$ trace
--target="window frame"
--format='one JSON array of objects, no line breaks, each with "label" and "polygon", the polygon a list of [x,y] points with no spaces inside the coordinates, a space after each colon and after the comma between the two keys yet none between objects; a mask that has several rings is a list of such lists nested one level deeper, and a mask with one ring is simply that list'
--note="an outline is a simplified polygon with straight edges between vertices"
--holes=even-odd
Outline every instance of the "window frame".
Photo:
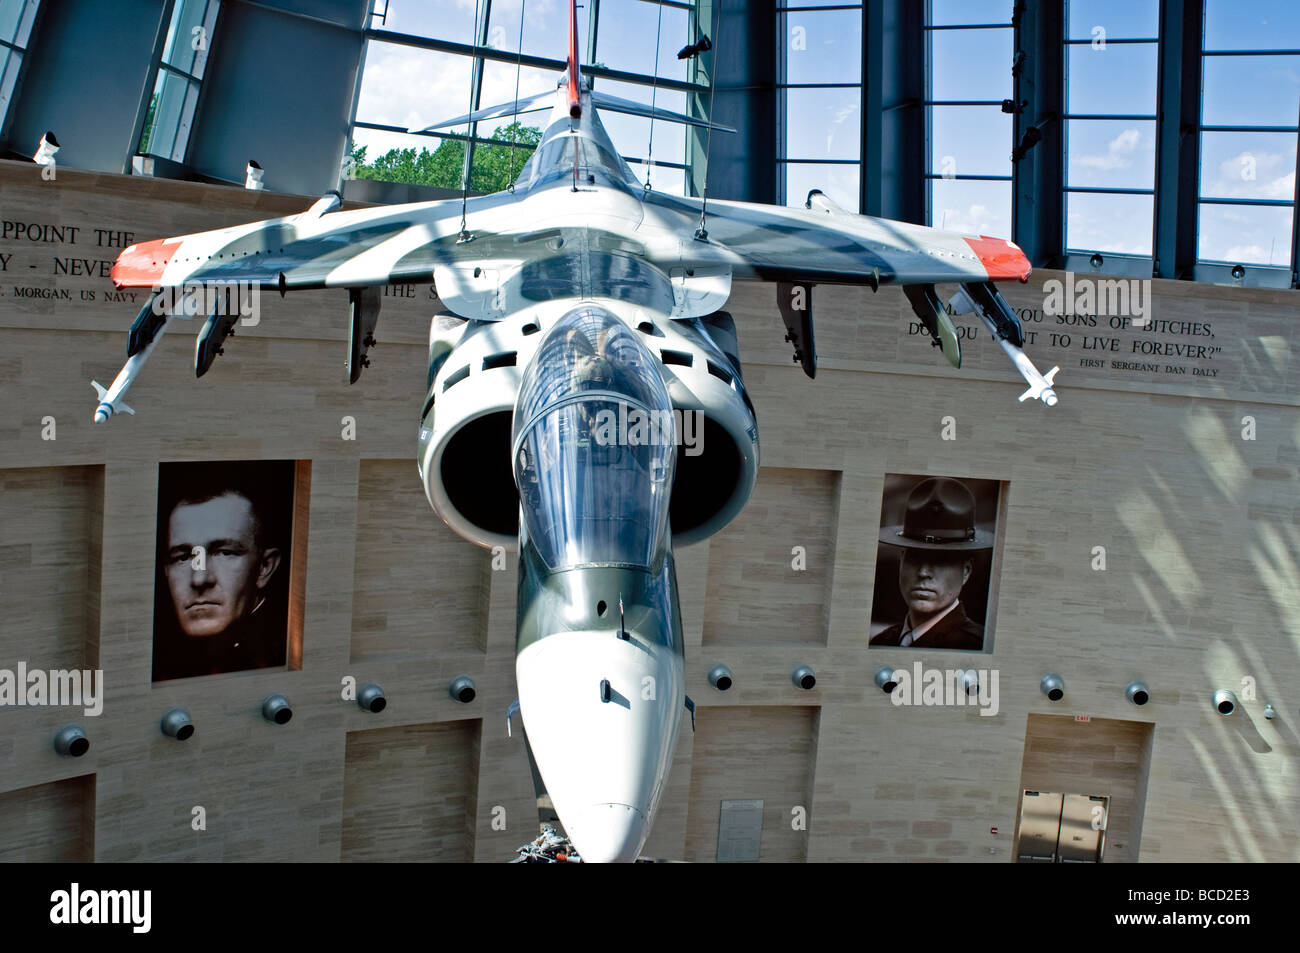
[{"label": "window frame", "polygon": [[[371,42],[381,42],[415,49],[461,56],[469,60],[471,89],[466,91],[466,106],[472,101],[475,109],[481,108],[485,66],[488,61],[502,62],[512,67],[530,67],[559,72],[565,68],[564,61],[525,52],[495,49],[488,46],[488,33],[492,18],[492,0],[480,0],[475,42],[466,43],[385,29],[389,0],[372,0],[362,31],[364,47],[352,104],[345,155],[350,155],[356,146],[354,131],[360,129],[395,133],[434,140],[432,152],[444,139],[468,143],[468,161],[465,168],[472,170],[475,146],[482,144],[527,148],[508,141],[478,134],[478,122],[468,124],[468,133],[410,131],[406,129],[358,118],[361,90]],[[682,92],[689,94],[707,94],[708,87],[702,84],[593,65],[599,41],[601,0],[587,0],[587,47],[580,52],[583,74],[595,80],[602,79]],[[689,188],[692,170],[690,137],[688,135],[681,161],[652,158],[654,167],[682,171],[685,184]],[[695,3],[678,0],[637,0],[644,3],[695,12]],[[622,155],[630,165],[644,167],[646,159],[639,155]],[[524,121],[519,114],[499,118]],[[462,176],[461,189],[467,185]]]},{"label": "window frame", "polygon": [[[1006,100],[936,100],[933,95],[934,66],[933,39],[934,32],[969,30],[1005,29],[1011,32],[1013,55],[1015,47],[1015,33],[1014,14],[1004,23],[933,24],[933,4],[926,0],[923,22],[923,69],[924,95],[920,104],[923,110],[922,167],[924,220],[929,227],[940,228],[934,221],[934,201],[933,190],[935,181],[970,181],[1007,182],[1010,186],[1007,209],[1011,234],[997,237],[1013,238],[1015,230],[1015,204],[1017,163],[1009,162],[1011,172],[1006,175],[982,174],[947,174],[931,172],[931,155],[934,141],[933,122],[933,107],[1003,107]],[[1007,144],[1008,157],[1015,147],[1015,121],[1011,125],[1011,137]],[[1014,101],[1015,85],[1012,78],[1010,100]],[[1011,78],[1011,63],[1007,63],[1007,74]]]}]

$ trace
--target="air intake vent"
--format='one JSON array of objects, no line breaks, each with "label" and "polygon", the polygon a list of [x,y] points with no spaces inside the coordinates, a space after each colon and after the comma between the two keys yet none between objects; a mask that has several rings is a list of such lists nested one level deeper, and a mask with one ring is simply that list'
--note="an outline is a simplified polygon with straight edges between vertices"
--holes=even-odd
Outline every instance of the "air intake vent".
[{"label": "air intake vent", "polygon": [[442,389],[444,393],[458,383],[466,379],[470,373],[470,366],[466,365],[449,376],[445,381]]},{"label": "air intake vent", "polygon": [[676,365],[690,367],[693,365],[693,355],[688,352],[684,352],[664,349],[666,350],[661,350],[661,358],[664,365]]},{"label": "air intake vent", "polygon": [[515,366],[517,362],[517,351],[509,351],[500,353],[483,358],[482,369],[484,371],[496,368]]}]

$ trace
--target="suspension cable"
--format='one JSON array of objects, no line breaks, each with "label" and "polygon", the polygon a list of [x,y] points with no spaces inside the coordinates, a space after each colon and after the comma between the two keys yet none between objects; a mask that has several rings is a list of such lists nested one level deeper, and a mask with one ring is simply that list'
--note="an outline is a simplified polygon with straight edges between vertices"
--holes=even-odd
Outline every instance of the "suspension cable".
[{"label": "suspension cable", "polygon": [[724,0],[719,0],[718,9],[718,21],[714,33],[713,54],[710,60],[710,101],[708,117],[709,124],[706,145],[704,180],[702,191],[701,215],[695,238],[701,241],[708,241],[708,236],[705,221],[707,206],[708,178],[710,170],[710,162],[711,146],[713,134],[714,104],[716,92],[716,72],[717,58],[720,51],[720,42],[721,26],[725,15]]},{"label": "suspension cable", "polygon": [[511,126],[511,142],[508,167],[509,191],[513,194],[515,186],[515,179],[513,169],[516,148],[515,144],[519,127],[518,110],[522,49],[522,41],[524,29],[524,21],[526,13],[526,0],[522,0],[521,9],[517,61],[513,122]]},{"label": "suspension cable", "polygon": [[[460,228],[456,243],[462,244],[473,240],[473,236],[468,233],[466,225],[467,201],[472,168],[471,168],[475,127],[475,122],[471,119],[467,127],[468,134],[465,145],[462,180],[462,212]],[[473,53],[471,61],[471,73],[469,85],[469,115],[473,115],[475,94],[474,67],[477,63],[477,53],[479,30],[479,8],[480,0],[475,0],[473,43]]]},{"label": "suspension cable", "polygon": [[648,147],[647,151],[645,191],[651,190],[651,179],[653,171],[653,148],[654,114],[656,102],[658,70],[662,31],[662,21],[663,5],[659,3],[656,36],[656,44],[652,88],[652,96]]}]

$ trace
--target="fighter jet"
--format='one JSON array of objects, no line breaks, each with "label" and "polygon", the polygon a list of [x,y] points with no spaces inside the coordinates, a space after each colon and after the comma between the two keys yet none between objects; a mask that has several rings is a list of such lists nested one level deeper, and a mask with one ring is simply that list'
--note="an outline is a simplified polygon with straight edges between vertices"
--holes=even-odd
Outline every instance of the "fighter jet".
[{"label": "fighter jet", "polygon": [[[817,283],[902,287],[944,357],[960,366],[957,335],[934,284],[955,283],[1048,406],[1056,396],[1023,352],[1022,328],[993,282],[1028,279],[1030,265],[1010,241],[849,214],[815,191],[801,209],[675,196],[646,189],[623,160],[602,125],[598,110],[620,110],[720,129],[710,122],[605,96],[583,78],[576,52],[576,3],[569,3],[569,62],[553,93],[475,112],[448,125],[550,105],[543,136],[512,189],[492,195],[345,211],[334,194],[299,215],[133,245],[120,253],[111,275],[117,286],[167,290],[239,282],[281,292],[338,287],[349,295],[349,378],[357,381],[374,335],[383,285],[432,282],[446,311],[431,320],[428,391],[420,415],[418,467],[433,510],[459,535],[485,547],[501,545],[518,552],[517,704],[534,764],[566,833],[585,862],[635,860],[645,843],[666,783],[679,729],[694,707],[685,694],[683,638],[672,546],[703,540],[727,526],[749,499],[759,467],[759,426],[744,381],[735,323],[724,310],[734,281],[773,282],[794,355],[810,378],[817,372],[811,294]],[[198,337],[195,373],[205,373],[235,322],[215,313]],[[143,354],[167,321],[156,300],[140,312],[128,341],[128,355]],[[699,454],[677,445],[690,422],[698,424]],[[115,385],[110,406],[126,392]]]}]

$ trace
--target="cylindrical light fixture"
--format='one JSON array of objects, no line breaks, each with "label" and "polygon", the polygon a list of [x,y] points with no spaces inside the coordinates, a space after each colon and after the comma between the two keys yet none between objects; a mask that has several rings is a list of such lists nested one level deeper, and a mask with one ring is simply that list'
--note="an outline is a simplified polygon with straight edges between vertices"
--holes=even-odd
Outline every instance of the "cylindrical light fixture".
[{"label": "cylindrical light fixture", "polygon": [[883,691],[887,694],[891,694],[897,686],[897,676],[894,669],[887,667],[882,667],[876,671],[874,678],[875,684]]},{"label": "cylindrical light fixture", "polygon": [[89,741],[82,726],[78,724],[69,724],[60,729],[55,735],[53,744],[55,749],[60,755],[72,757],[82,757],[89,749]]},{"label": "cylindrical light fixture", "polygon": [[277,725],[287,724],[292,719],[292,711],[289,700],[282,694],[272,694],[265,699],[262,706],[262,713],[265,719]]},{"label": "cylindrical light fixture", "polygon": [[42,166],[54,165],[54,156],[61,147],[52,131],[47,131],[42,137],[38,145],[38,149],[32,158],[35,163]]},{"label": "cylindrical light fixture", "polygon": [[1150,693],[1148,687],[1144,681],[1136,680],[1127,685],[1125,691],[1125,696],[1128,701],[1137,706],[1144,706],[1150,699]]},{"label": "cylindrical light fixture", "polygon": [[727,691],[732,687],[733,681],[733,676],[731,670],[725,665],[720,663],[712,668],[708,674],[708,682],[715,688],[720,691]]},{"label": "cylindrical light fixture", "polygon": [[1218,714],[1225,716],[1233,714],[1237,706],[1237,698],[1233,692],[1226,690],[1217,690],[1213,696],[1213,703]]},{"label": "cylindrical light fixture", "polygon": [[451,681],[448,688],[450,696],[457,701],[467,704],[473,701],[476,696],[476,689],[473,681],[467,675],[460,675]]},{"label": "cylindrical light fixture", "polygon": [[162,718],[160,727],[163,734],[179,741],[188,740],[193,734],[195,730],[188,711],[182,708],[173,708],[166,712]]},{"label": "cylindrical light fixture", "polygon": [[796,686],[803,690],[810,690],[815,687],[816,681],[815,673],[808,665],[802,665],[795,670],[792,674],[792,680]]},{"label": "cylindrical light fixture", "polygon": [[373,683],[368,683],[359,689],[357,697],[357,703],[363,710],[373,713],[379,713],[386,709],[387,700],[381,687]]},{"label": "cylindrical light fixture", "polygon": [[1059,675],[1053,674],[1048,674],[1043,677],[1040,683],[1040,690],[1053,702],[1059,701],[1063,698],[1065,693],[1063,680]]}]

